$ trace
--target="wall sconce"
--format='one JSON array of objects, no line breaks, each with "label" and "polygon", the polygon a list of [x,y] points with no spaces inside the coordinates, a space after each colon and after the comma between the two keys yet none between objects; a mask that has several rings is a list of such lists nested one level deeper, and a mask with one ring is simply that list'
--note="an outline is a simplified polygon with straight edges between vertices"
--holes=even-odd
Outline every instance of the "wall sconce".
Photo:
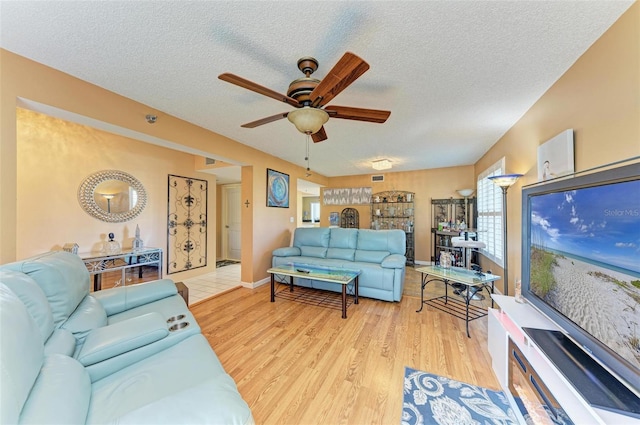
[{"label": "wall sconce", "polygon": [[504,280],[505,295],[508,295],[508,251],[507,228],[507,191],[523,174],[508,174],[506,175],[501,175],[488,177],[488,179],[492,181],[502,189],[503,197],[503,207],[502,211],[503,227],[503,238]]},{"label": "wall sconce", "polygon": [[376,170],[382,170],[391,169],[392,167],[391,161],[387,159],[383,159],[381,160],[373,161],[372,163],[372,167]]}]

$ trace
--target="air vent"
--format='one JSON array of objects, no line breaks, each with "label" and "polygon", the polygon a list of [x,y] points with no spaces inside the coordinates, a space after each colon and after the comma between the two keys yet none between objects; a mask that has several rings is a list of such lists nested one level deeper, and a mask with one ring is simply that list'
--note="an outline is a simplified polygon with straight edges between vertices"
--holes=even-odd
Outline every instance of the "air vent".
[{"label": "air vent", "polygon": [[372,175],[371,177],[371,181],[374,182],[383,182],[384,180],[384,175]]},{"label": "air vent", "polygon": [[216,160],[211,158],[206,158],[206,165],[214,165],[216,162]]}]

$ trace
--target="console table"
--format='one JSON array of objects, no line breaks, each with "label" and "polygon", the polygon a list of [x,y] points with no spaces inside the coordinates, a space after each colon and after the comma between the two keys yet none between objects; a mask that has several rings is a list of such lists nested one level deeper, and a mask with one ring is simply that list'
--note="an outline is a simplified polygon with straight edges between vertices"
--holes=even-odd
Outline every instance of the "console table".
[{"label": "console table", "polygon": [[127,249],[115,254],[106,254],[102,252],[98,252],[80,253],[78,254],[83,261],[89,272],[94,278],[94,291],[101,290],[102,276],[103,273],[121,270],[122,284],[126,284],[126,271],[138,267],[138,272],[140,279],[142,276],[142,266],[149,265],[153,265],[157,266],[157,278],[162,279],[162,249],[149,247],[135,250],[131,249]]}]

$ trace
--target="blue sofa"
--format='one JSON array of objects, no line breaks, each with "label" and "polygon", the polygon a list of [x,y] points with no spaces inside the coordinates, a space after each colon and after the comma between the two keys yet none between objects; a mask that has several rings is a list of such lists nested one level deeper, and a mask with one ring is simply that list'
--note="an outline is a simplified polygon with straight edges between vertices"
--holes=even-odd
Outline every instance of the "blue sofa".
[{"label": "blue sofa", "polygon": [[[362,270],[359,279],[359,295],[386,301],[401,301],[404,283],[406,259],[405,255],[406,243],[404,231],[398,229],[390,230],[349,229],[337,228],[296,228],[292,246],[275,249],[272,254],[272,263],[273,267],[294,263],[328,266]],[[295,278],[293,284],[340,292],[342,288],[339,284]]]},{"label": "blue sofa", "polygon": [[0,415],[0,423],[74,424],[99,423],[141,424],[194,423],[254,424],[249,408],[240,395],[232,378],[226,373],[173,282],[167,279],[89,293],[90,275],[78,256],[65,252],[50,252],[21,261],[0,266]]}]

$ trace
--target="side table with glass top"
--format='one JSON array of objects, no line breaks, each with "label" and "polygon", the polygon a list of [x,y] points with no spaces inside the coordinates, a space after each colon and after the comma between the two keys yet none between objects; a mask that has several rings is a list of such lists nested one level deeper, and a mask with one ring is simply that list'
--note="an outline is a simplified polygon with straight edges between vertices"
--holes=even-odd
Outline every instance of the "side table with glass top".
[{"label": "side table with glass top", "polygon": [[[487,273],[478,272],[464,268],[457,267],[426,266],[414,269],[421,273],[421,308],[416,312],[421,312],[425,304],[445,312],[454,316],[465,320],[467,336],[470,338],[469,327],[469,321],[487,316],[487,310],[470,304],[475,295],[484,289],[491,295],[494,291],[494,282],[500,279],[500,276]],[[442,281],[445,285],[445,295],[424,300],[424,292],[426,285],[433,281]],[[465,290],[460,293],[464,300],[464,304],[448,296],[448,287],[455,284],[460,284],[465,286]],[[463,314],[460,307],[464,308],[464,316]],[[491,304],[493,308],[493,298]]]}]

